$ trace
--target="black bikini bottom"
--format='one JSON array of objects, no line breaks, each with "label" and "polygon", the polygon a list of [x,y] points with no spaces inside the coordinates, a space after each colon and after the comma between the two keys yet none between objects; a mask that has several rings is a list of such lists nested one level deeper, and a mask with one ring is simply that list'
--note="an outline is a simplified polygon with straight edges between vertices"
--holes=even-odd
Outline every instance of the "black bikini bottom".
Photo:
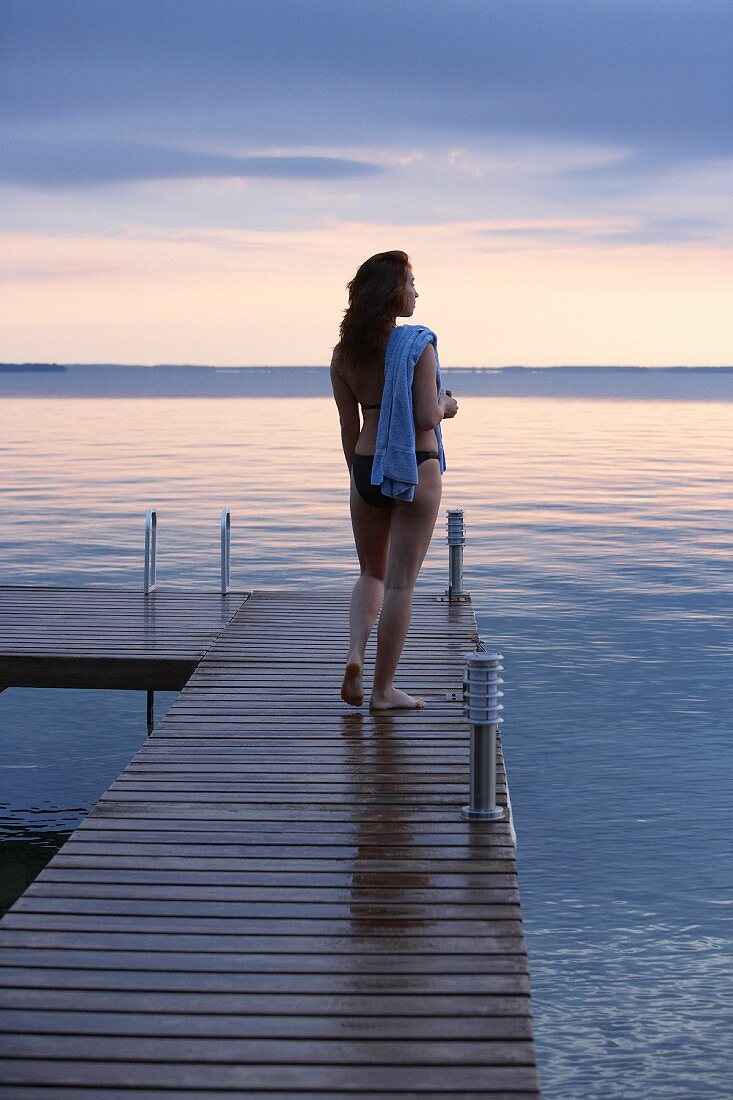
[{"label": "black bikini bottom", "polygon": [[[356,453],[354,457],[352,469],[356,489],[363,500],[368,504],[375,507],[384,507],[394,504],[394,499],[383,494],[379,486],[372,485],[371,478],[374,455],[364,455]],[[430,459],[440,459],[437,451],[415,451],[418,466]]]}]

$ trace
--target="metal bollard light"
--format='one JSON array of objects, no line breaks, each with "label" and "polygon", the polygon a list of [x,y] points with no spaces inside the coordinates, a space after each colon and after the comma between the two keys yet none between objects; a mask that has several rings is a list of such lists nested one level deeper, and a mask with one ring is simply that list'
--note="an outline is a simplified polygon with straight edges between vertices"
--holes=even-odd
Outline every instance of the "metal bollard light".
[{"label": "metal bollard light", "polygon": [[221,562],[221,594],[225,595],[230,589],[231,538],[231,518],[229,509],[222,507],[220,520],[221,526],[221,550],[220,554]]},{"label": "metal bollard light", "polygon": [[463,548],[466,542],[464,520],[464,513],[462,509],[448,509],[447,514],[447,540],[449,548],[449,582],[446,594],[449,602],[460,602],[468,599],[468,594],[463,589]]},{"label": "metal bollard light", "polygon": [[155,509],[149,508],[146,515],[145,536],[144,590],[145,594],[151,593],[156,587],[157,528],[157,515]]},{"label": "metal bollard light", "polygon": [[498,728],[502,721],[500,714],[503,707],[499,701],[503,694],[498,688],[503,682],[499,674],[503,669],[501,652],[488,653],[483,650],[483,643],[479,640],[479,648],[468,656],[464,686],[465,711],[470,724],[470,803],[461,809],[461,816],[464,820],[487,821],[501,820],[504,816],[504,809],[496,805],[497,739]]}]

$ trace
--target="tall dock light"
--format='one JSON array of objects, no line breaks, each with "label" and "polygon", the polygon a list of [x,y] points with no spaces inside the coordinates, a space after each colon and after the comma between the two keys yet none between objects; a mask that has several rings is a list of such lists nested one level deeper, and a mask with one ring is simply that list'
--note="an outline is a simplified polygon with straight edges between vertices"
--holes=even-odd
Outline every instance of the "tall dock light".
[{"label": "tall dock light", "polygon": [[499,686],[504,682],[499,674],[503,669],[501,652],[487,653],[483,643],[480,639],[477,650],[468,656],[464,686],[464,704],[470,727],[470,803],[461,809],[461,817],[465,820],[482,821],[498,821],[504,817],[504,810],[496,805],[497,741],[498,728],[502,721],[499,713],[504,709],[499,700],[504,696]]},{"label": "tall dock light", "polygon": [[449,550],[449,580],[446,594],[449,602],[463,602],[470,599],[469,594],[463,590],[463,548],[466,541],[464,519],[464,513],[462,509],[448,509],[447,514],[447,539]]},{"label": "tall dock light", "polygon": [[220,517],[220,538],[221,594],[224,595],[228,593],[230,586],[231,542],[231,518],[229,509],[222,507]]},{"label": "tall dock light", "polygon": [[144,593],[149,594],[155,590],[156,584],[157,533],[157,514],[155,509],[149,508],[146,514],[145,531]]}]

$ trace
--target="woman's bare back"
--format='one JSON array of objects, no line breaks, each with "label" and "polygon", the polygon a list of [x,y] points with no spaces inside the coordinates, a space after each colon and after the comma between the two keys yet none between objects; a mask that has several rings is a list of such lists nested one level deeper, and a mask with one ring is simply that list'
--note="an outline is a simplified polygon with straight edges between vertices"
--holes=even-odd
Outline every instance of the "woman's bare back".
[{"label": "woman's bare back", "polygon": [[[381,400],[384,383],[384,362],[375,361],[364,369],[356,370],[341,361],[336,348],[333,363],[341,378],[345,381],[361,408],[362,426],[356,446],[356,452],[363,455],[375,454]],[[436,442],[434,429],[420,429],[416,423],[415,450],[435,450]],[[422,356],[416,367],[416,381],[418,377],[418,372],[427,369],[432,372],[434,388],[435,384],[435,373],[434,360],[424,364]]]}]

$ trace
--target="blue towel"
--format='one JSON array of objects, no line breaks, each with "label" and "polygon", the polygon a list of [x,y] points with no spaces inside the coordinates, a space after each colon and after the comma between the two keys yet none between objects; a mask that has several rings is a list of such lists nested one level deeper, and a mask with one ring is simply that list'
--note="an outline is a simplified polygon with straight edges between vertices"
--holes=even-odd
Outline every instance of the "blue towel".
[{"label": "blue towel", "polygon": [[[418,480],[418,471],[415,450],[415,428],[412,400],[412,386],[415,366],[427,344],[433,342],[437,356],[437,338],[434,332],[423,326],[404,325],[394,329],[388,338],[385,356],[385,374],[371,483],[380,487],[383,494],[398,500],[412,501]],[[440,425],[435,430],[441,473],[446,469]],[[439,364],[437,374],[437,393],[442,389]]]}]

